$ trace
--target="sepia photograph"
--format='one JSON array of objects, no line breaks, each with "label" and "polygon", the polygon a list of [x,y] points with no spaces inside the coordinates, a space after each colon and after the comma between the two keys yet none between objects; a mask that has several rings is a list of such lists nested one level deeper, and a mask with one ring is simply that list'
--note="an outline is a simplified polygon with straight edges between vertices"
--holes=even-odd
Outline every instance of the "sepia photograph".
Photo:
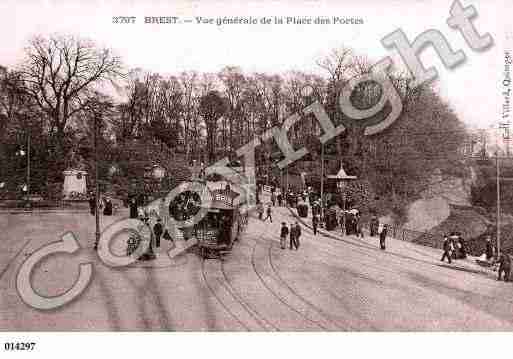
[{"label": "sepia photograph", "polygon": [[302,332],[424,332],[511,332],[513,328],[513,157],[510,132],[513,47],[512,4],[507,0],[265,0],[260,2],[164,0],[4,0],[0,5],[1,48],[0,53],[0,333],[25,333],[23,341],[2,334],[2,352],[37,351],[45,340],[29,333],[82,332],[85,339],[97,332],[194,332],[197,344],[209,332]]}]

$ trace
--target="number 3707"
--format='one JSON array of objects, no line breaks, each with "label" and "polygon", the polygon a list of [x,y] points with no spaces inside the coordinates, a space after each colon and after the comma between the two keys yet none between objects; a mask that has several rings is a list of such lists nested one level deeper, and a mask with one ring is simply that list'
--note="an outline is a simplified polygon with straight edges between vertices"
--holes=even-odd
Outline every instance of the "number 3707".
[{"label": "number 3707", "polygon": [[34,350],[36,343],[34,342],[8,342],[4,343],[4,349],[7,351],[26,351],[24,350],[30,351]]}]

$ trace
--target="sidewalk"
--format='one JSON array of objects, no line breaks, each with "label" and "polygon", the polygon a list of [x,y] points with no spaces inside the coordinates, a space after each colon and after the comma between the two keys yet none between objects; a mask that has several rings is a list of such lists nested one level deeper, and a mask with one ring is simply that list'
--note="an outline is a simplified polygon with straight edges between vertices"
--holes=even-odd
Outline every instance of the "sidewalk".
[{"label": "sidewalk", "polygon": [[[495,278],[497,274],[492,269],[488,269],[481,266],[476,263],[477,257],[469,256],[465,259],[453,260],[451,264],[445,262],[441,262],[440,259],[442,252],[437,249],[416,244],[408,241],[404,241],[390,237],[386,237],[387,245],[386,253],[397,255],[403,257],[409,257],[413,259],[426,261],[432,264],[456,270],[466,271],[473,273],[480,274]],[[365,244],[373,247],[379,251],[379,238],[366,235],[361,240],[353,235],[349,236],[344,235],[339,231],[328,231],[318,226],[317,232],[326,237],[336,240],[340,240],[350,242],[354,244]],[[289,207],[285,207],[290,213],[290,214],[302,224],[312,230],[312,221],[311,210],[309,207],[308,217],[304,218],[298,216],[297,210]]]}]

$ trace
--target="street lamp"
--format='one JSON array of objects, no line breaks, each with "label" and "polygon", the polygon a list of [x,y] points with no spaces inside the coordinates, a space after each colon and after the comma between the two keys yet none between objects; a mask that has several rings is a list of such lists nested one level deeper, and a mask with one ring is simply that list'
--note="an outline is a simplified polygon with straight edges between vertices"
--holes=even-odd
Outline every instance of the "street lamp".
[{"label": "street lamp", "polygon": [[29,133],[27,136],[27,149],[26,153],[23,149],[18,150],[15,155],[22,156],[26,156],[26,183],[23,188],[23,191],[26,192],[27,204],[30,208],[30,197],[29,199],[30,193],[30,168],[31,142],[31,138]]},{"label": "street lamp", "polygon": [[321,219],[324,219],[324,143],[321,142]]}]

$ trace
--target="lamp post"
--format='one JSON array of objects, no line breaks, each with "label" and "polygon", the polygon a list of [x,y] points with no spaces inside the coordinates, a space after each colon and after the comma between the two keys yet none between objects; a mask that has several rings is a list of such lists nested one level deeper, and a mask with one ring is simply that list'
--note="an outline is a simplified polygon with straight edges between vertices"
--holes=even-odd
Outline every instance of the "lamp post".
[{"label": "lamp post", "polygon": [[30,133],[28,133],[27,138],[27,149],[26,153],[23,149],[18,150],[16,153],[17,156],[26,156],[26,184],[22,187],[22,191],[25,192],[26,199],[27,201],[26,206],[30,208],[30,197],[29,199],[30,193],[30,166],[31,162],[30,158],[31,154],[31,140]]},{"label": "lamp post", "polygon": [[[325,219],[324,218],[324,143],[321,143],[321,190],[321,219]],[[322,224],[322,220],[321,221]]]},{"label": "lamp post", "polygon": [[500,134],[497,134],[496,139],[496,186],[497,206],[496,210],[497,214],[496,223],[497,230],[496,228],[497,256],[498,258],[500,255],[500,238],[501,234],[500,225],[500,216],[501,212],[500,208],[501,204],[500,193],[500,169],[499,158],[498,135]]},{"label": "lamp post", "polygon": [[30,206],[30,168],[31,144],[31,137],[29,132],[27,140],[27,205]]}]

